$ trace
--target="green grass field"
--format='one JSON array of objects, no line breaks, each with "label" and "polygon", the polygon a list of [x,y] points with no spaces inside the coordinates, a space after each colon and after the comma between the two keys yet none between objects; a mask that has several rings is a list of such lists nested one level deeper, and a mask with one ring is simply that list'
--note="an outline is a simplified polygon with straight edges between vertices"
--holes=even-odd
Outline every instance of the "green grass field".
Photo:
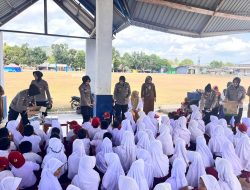
[{"label": "green grass field", "polygon": [[[203,89],[207,83],[211,83],[211,86],[218,85],[221,92],[225,87],[227,82],[232,80],[234,76],[206,75],[179,75],[157,74],[151,74],[151,75],[156,86],[157,96],[157,106],[164,105],[174,105],[179,104],[183,100],[186,95],[188,91],[193,91],[196,89]],[[69,103],[71,96],[75,95],[79,96],[78,88],[81,83],[81,78],[84,73],[82,72],[44,72],[44,78],[49,84],[50,91],[53,98],[53,109],[58,110],[70,110],[70,103]],[[8,104],[19,91],[27,88],[33,78],[32,72],[28,72],[14,73],[5,73],[5,93],[8,98]],[[124,75],[131,86],[131,90],[136,90],[140,91],[141,86],[145,79],[148,74],[134,73],[112,73],[112,94],[115,83],[118,82],[119,76]],[[250,77],[243,76],[241,84],[247,89],[250,85]],[[245,99],[248,101],[248,98]]]}]

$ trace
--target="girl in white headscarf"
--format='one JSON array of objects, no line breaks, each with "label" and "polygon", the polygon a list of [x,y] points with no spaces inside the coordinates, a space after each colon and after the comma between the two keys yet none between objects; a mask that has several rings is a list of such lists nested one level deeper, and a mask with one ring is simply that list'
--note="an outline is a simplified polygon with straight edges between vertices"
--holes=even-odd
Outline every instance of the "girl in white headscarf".
[{"label": "girl in white headscarf", "polygon": [[173,190],[179,190],[184,187],[187,187],[188,185],[187,179],[186,179],[185,175],[186,169],[186,165],[183,159],[177,158],[176,158],[173,163],[173,166],[171,172],[171,177],[167,179],[167,181],[166,182],[170,184],[172,189]]},{"label": "girl in white headscarf", "polygon": [[78,139],[76,139],[75,141],[74,139],[73,146],[73,151],[71,155],[69,156],[68,161],[68,178],[72,180],[73,178],[77,173],[78,167],[79,169],[79,163],[80,159],[84,154],[85,156],[85,150],[84,145],[82,140]]},{"label": "girl in white headscarf", "polygon": [[170,184],[165,182],[166,183],[161,183],[155,186],[154,190],[171,190],[172,189]]},{"label": "girl in white headscarf", "polygon": [[155,178],[162,178],[168,175],[169,171],[169,161],[167,156],[163,154],[162,145],[160,141],[158,140],[156,140],[151,143],[150,152],[152,157],[153,169],[153,174]]},{"label": "girl in white headscarf", "polygon": [[62,188],[58,180],[59,175],[60,177],[60,172],[62,167],[64,164],[59,160],[55,158],[51,158],[45,165],[42,171],[41,178],[38,188],[38,190],[62,190]]},{"label": "girl in white headscarf", "polygon": [[199,188],[206,188],[206,190],[221,190],[221,189],[218,182],[214,176],[210,175],[203,175],[200,177]]},{"label": "girl in white headscarf", "polygon": [[107,164],[107,170],[104,175],[102,181],[102,190],[117,190],[118,188],[118,181],[120,176],[122,175],[124,176],[125,174],[121,165],[118,155],[115,153],[106,153],[105,156],[105,160]]},{"label": "girl in white headscarf", "polygon": [[18,189],[19,185],[21,182],[22,178],[16,177],[5,177],[5,178],[1,180],[0,185],[0,190],[14,190]]},{"label": "girl in white headscarf", "polygon": [[121,123],[121,130],[125,131],[129,131],[133,133],[134,133],[131,123],[129,119],[124,119]]},{"label": "girl in white headscarf", "polygon": [[161,130],[161,128],[167,128],[168,129],[170,134],[172,135],[173,133],[173,127],[171,126],[171,122],[168,116],[167,115],[163,115],[162,114],[161,119],[159,130],[159,134]]},{"label": "girl in white headscarf", "polygon": [[158,120],[155,118],[156,114],[155,112],[151,111],[146,115],[148,115],[155,127],[158,128],[159,122],[158,124]]},{"label": "girl in white headscarf", "polygon": [[242,123],[246,125],[248,129],[247,132],[248,136],[250,136],[250,128],[249,130],[250,126],[250,118],[248,118],[244,117],[243,119],[242,117]]},{"label": "girl in white headscarf", "polygon": [[49,139],[51,135],[52,128],[56,128],[60,129],[60,138],[62,141],[63,137],[63,133],[60,122],[57,120],[52,120],[51,127],[47,134],[47,139]]},{"label": "girl in white headscarf", "polygon": [[198,128],[198,122],[195,120],[190,120],[189,125],[188,123],[188,128],[191,134],[191,141],[192,143],[196,143],[196,138],[199,136],[203,136],[203,132]]},{"label": "girl in white headscarf", "polygon": [[202,159],[205,167],[212,167],[214,164],[213,156],[211,152],[206,143],[206,141],[204,137],[205,136],[198,136],[196,139],[196,152],[200,153]]},{"label": "girl in white headscarf", "polygon": [[67,189],[65,190],[81,190],[81,189],[71,184],[67,187]]},{"label": "girl in white headscarf", "polygon": [[101,145],[101,151],[97,153],[96,158],[96,166],[100,172],[104,174],[106,172],[107,168],[107,164],[106,164],[104,155],[107,153],[109,153],[113,152],[112,145],[112,143],[109,138],[106,137],[103,141]]},{"label": "girl in white headscarf", "polygon": [[236,155],[235,150],[232,144],[231,143],[227,143],[223,145],[222,152],[222,158],[223,158],[229,161],[231,164],[235,175],[238,176],[242,173],[241,172],[243,169],[241,162],[238,156]]},{"label": "girl in white headscarf", "polygon": [[152,122],[149,116],[148,116],[142,111],[141,111],[137,114],[139,114],[139,119],[137,121],[138,123],[143,122],[145,124],[145,128],[152,131],[154,135],[154,137],[155,137],[158,131],[158,128],[156,127],[155,126]]},{"label": "girl in white headscarf", "polygon": [[13,121],[9,121],[7,124],[7,128],[12,135],[13,136],[13,140],[16,146],[19,146],[19,144],[23,137],[19,131],[17,130],[18,124],[19,124],[17,120],[11,120]]},{"label": "girl in white headscarf", "polygon": [[235,151],[239,158],[242,164],[244,172],[245,171],[250,172],[250,158],[249,160],[250,156],[250,141],[249,137],[243,137],[239,142],[235,148]]},{"label": "girl in white headscarf", "polygon": [[176,158],[184,159],[183,160],[184,162],[186,167],[188,166],[189,160],[187,156],[187,151],[185,145],[185,141],[183,139],[179,138],[177,140],[176,138],[175,146],[174,155],[170,158],[170,162],[173,163]]},{"label": "girl in white headscarf", "polygon": [[149,189],[146,178],[145,179],[144,170],[144,161],[141,159],[137,159],[139,160],[134,161],[131,166],[129,171],[128,172],[127,176],[132,178],[136,181],[138,185],[140,190],[149,190]]},{"label": "girl in white headscarf", "polygon": [[221,156],[223,145],[226,143],[231,143],[228,139],[224,134],[224,128],[221,126],[219,125],[218,124],[214,130],[213,134],[209,141],[208,146],[212,153],[217,156]]},{"label": "girl in white headscarf", "polygon": [[189,185],[193,187],[198,187],[200,175],[201,176],[206,174],[204,165],[201,156],[198,152],[190,151],[188,153],[189,161],[190,159],[191,163],[188,170],[186,177],[187,180]]},{"label": "girl in white headscarf", "polygon": [[136,159],[136,146],[134,142],[134,136],[132,132],[126,131],[125,131],[123,135],[122,142],[121,140],[121,145],[115,148],[114,147],[114,152],[118,154],[119,157],[124,170],[126,172],[128,171],[131,165]]},{"label": "girl in white headscarf", "polygon": [[133,178],[126,176],[122,176],[122,174],[119,178],[118,187],[119,185],[119,190],[139,190],[139,187],[135,180]]},{"label": "girl in white headscarf", "polygon": [[217,127],[219,121],[218,117],[211,115],[210,118],[210,122],[206,125],[205,130],[205,132],[210,138],[213,134],[214,129]]},{"label": "girl in white headscarf", "polygon": [[236,134],[233,136],[232,140],[235,147],[236,147],[239,142],[240,142],[243,137],[248,137],[247,133],[245,132],[240,131],[238,127],[236,127]]},{"label": "girl in white headscarf", "polygon": [[242,190],[242,189],[241,185],[239,181],[233,172],[232,166],[231,166],[230,162],[225,159],[221,158],[217,158],[215,161],[216,169],[218,173],[219,183],[220,186],[222,190]]},{"label": "girl in white headscarf", "polygon": [[130,123],[132,127],[134,133],[136,130],[136,124],[133,117],[132,113],[129,111],[128,111],[124,113],[126,120],[128,120]]},{"label": "girl in white headscarf", "polygon": [[143,149],[137,149],[137,158],[139,159],[143,159],[144,161],[144,174],[147,181],[147,183],[150,190],[153,186],[154,178],[153,174],[153,169],[152,158],[149,152]]},{"label": "girl in white headscarf", "polygon": [[89,189],[94,190],[98,190],[99,183],[100,181],[100,177],[98,173],[92,168],[94,168],[96,163],[96,159],[94,156],[90,156],[84,155],[85,156],[81,157],[78,170],[78,174],[76,175],[75,176],[72,181],[72,184],[80,188],[80,189],[87,190]]},{"label": "girl in white headscarf", "polygon": [[193,112],[192,111],[191,120],[196,120],[198,124],[198,128],[203,132],[204,135],[205,131],[205,123],[202,119],[202,113],[198,110]]},{"label": "girl in white headscarf", "polygon": [[[160,135],[156,138],[157,140],[161,141],[163,149],[163,153],[168,156],[172,155],[174,152],[173,142],[171,134],[172,127],[170,126],[170,122],[168,117],[165,115],[166,116],[162,116],[161,121],[162,125],[161,123],[159,130]],[[168,120],[169,122],[166,121]]]},{"label": "girl in white headscarf", "polygon": [[48,161],[52,158],[55,158],[59,160],[64,164],[65,164],[63,168],[62,169],[62,174],[64,174],[66,172],[67,168],[67,157],[64,152],[64,146],[61,141],[60,139],[55,138],[51,138],[49,141],[49,145],[47,150],[48,152],[46,156],[45,156],[43,160],[42,167],[43,168],[47,161]]},{"label": "girl in white headscarf", "polygon": [[176,121],[178,121],[177,124],[174,129],[173,137],[174,141],[178,138],[182,138],[185,142],[185,144],[189,146],[190,142],[191,134],[189,130],[188,130],[186,125],[187,123],[187,121],[186,117],[182,116]]},{"label": "girl in white headscarf", "polygon": [[219,119],[218,124],[221,125],[224,129],[224,133],[226,137],[230,140],[233,138],[233,131],[232,130],[228,128],[227,121],[223,118],[221,119]]},{"label": "girl in white headscarf", "polygon": [[44,131],[40,129],[40,122],[38,121],[33,121],[29,124],[33,126],[35,134],[39,136],[40,136],[41,140],[41,144],[44,144],[42,143],[46,142],[47,138],[47,136]]},{"label": "girl in white headscarf", "polygon": [[149,151],[150,151],[150,142],[148,134],[144,131],[140,131],[136,134],[138,135],[136,135],[139,140],[137,143],[137,148],[141,148],[146,150]]}]

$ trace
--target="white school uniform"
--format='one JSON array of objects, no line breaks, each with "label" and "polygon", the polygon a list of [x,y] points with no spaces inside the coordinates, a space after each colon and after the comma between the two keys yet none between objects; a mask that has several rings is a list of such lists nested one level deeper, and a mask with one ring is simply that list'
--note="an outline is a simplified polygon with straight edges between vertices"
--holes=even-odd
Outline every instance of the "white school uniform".
[{"label": "white school uniform", "polygon": [[41,137],[37,135],[32,135],[30,136],[24,136],[20,142],[20,143],[24,141],[28,141],[31,142],[32,146],[32,152],[36,153],[41,152],[40,145],[41,141]]},{"label": "white school uniform", "polygon": [[205,175],[201,176],[202,179],[206,188],[206,190],[221,190],[221,189],[217,180],[214,176],[210,175]]},{"label": "white school uniform", "polygon": [[0,157],[6,157],[8,160],[9,150],[0,150]]},{"label": "white school uniform", "polygon": [[119,128],[115,128],[111,131],[112,137],[113,146],[119,146],[121,142],[122,138],[123,131],[118,129]]},{"label": "white school uniform", "polygon": [[83,127],[85,129],[88,131],[89,138],[92,140],[97,132],[100,130],[102,130],[98,127],[99,128],[94,128],[91,124],[91,122],[84,122]]},{"label": "white school uniform", "polygon": [[0,172],[0,183],[2,180],[3,179],[6,177],[14,177],[13,173],[9,170],[4,170]]},{"label": "white school uniform", "polygon": [[41,144],[44,144],[42,143],[46,142],[47,138],[47,136],[45,132],[41,129],[40,128],[40,122],[38,121],[32,121],[30,124],[33,126],[35,134],[39,136],[40,136],[41,140]]},{"label": "white school uniform", "polygon": [[90,153],[90,139],[88,138],[83,138],[85,139],[81,139],[84,145],[85,153],[87,155],[91,154]]},{"label": "white school uniform", "polygon": [[19,168],[16,168],[13,166],[12,165],[11,170],[14,176],[22,178],[22,180],[20,184],[20,189],[30,187],[34,185],[36,183],[37,179],[35,175],[34,176],[34,171],[38,171],[40,168],[41,167],[37,164],[29,161],[25,161],[24,165],[23,166]]},{"label": "white school uniform", "polygon": [[239,142],[235,148],[235,151],[241,161],[243,168],[243,170],[250,172],[250,158],[249,160],[250,156],[250,141],[249,137],[243,137]]},{"label": "white school uniform", "polygon": [[26,161],[30,161],[35,163],[40,164],[42,163],[42,157],[39,155],[33,152],[27,152],[29,153],[24,153],[23,155]]},{"label": "white school uniform", "polygon": [[155,186],[154,190],[171,190],[171,185],[170,184],[165,182],[166,183],[160,183]]},{"label": "white school uniform", "polygon": [[190,132],[187,128],[186,123],[187,125],[187,121],[186,117],[182,116],[177,120],[177,121],[176,125],[174,129],[173,135],[173,139],[175,142],[177,138],[182,138],[185,142],[185,144],[189,146],[191,137],[191,133]]},{"label": "white school uniform", "polygon": [[11,176],[7,176],[9,177],[5,177],[0,183],[0,190],[16,190],[19,186],[22,179],[17,177]]},{"label": "white school uniform", "polygon": [[139,190],[139,186],[138,185],[134,179],[130,177],[121,175],[119,178],[118,184],[119,188],[119,190]]},{"label": "white school uniform", "polygon": [[16,120],[11,120],[13,121],[9,121],[7,124],[7,128],[12,135],[13,136],[13,140],[16,146],[18,146],[20,142],[23,137],[19,131],[17,131],[17,126],[18,128],[19,122]]},{"label": "white school uniform", "polygon": [[200,153],[201,156],[205,167],[212,167],[214,164],[213,156],[212,153],[208,147],[206,143],[206,141],[204,137],[205,136],[198,136],[196,139],[196,152]]}]

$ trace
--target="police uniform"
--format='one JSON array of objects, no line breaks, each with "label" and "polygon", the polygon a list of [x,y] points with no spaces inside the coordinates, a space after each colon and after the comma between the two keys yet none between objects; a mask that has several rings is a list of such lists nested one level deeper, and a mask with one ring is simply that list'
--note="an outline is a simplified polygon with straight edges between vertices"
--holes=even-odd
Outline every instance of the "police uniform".
[{"label": "police uniform", "polygon": [[116,118],[121,118],[121,113],[122,115],[122,119],[124,119],[125,118],[124,113],[127,112],[128,108],[128,104],[129,98],[131,94],[131,91],[129,83],[125,82],[122,85],[119,81],[118,83],[116,83],[114,91],[114,100],[116,101],[115,104],[115,114]]},{"label": "police uniform", "polygon": [[249,85],[248,90],[246,95],[249,96],[248,110],[248,112],[247,117],[250,118],[250,87]]},{"label": "police uniform", "polygon": [[29,123],[27,112],[27,108],[33,104],[35,104],[35,97],[33,96],[29,96],[28,91],[28,89],[21,91],[15,96],[15,97],[12,101],[9,108],[8,117],[8,121],[15,120],[17,119],[19,114],[21,114],[22,120],[23,125],[25,125]]},{"label": "police uniform", "polygon": [[81,113],[84,118],[84,115],[90,115],[88,116],[93,117],[93,107],[92,109],[93,99],[91,93],[91,88],[89,84],[86,84],[82,83],[79,87],[80,97]]},{"label": "police uniform", "polygon": [[1,85],[0,84],[0,124],[2,122],[3,116],[3,106],[2,97],[1,96],[4,95],[4,91]]}]

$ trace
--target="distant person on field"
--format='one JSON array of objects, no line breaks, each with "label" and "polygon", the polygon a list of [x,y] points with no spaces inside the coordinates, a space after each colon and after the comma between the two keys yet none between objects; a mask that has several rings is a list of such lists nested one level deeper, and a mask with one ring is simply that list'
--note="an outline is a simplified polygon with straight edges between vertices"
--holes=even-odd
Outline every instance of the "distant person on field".
[{"label": "distant person on field", "polygon": [[4,90],[2,86],[0,84],[0,99],[1,97],[0,102],[0,124],[1,124],[3,117],[3,105],[2,98],[1,98],[4,94]]},{"label": "distant person on field", "polygon": [[117,82],[114,89],[114,93],[115,111],[115,116],[117,119],[121,119],[123,120],[125,118],[124,113],[127,112],[128,108],[128,104],[130,95],[131,95],[131,91],[130,86],[128,82],[126,82],[126,78],[124,76],[120,76],[118,84]]},{"label": "distant person on field", "polygon": [[226,93],[225,100],[228,101],[237,101],[239,109],[238,110],[238,114],[235,118],[235,123],[240,123],[243,111],[243,101],[245,97],[246,93],[246,91],[244,87],[242,86],[240,86],[241,79],[239,77],[235,77],[233,80],[233,84],[228,87]]},{"label": "distant person on field", "polygon": [[82,77],[82,83],[79,87],[79,89],[81,100],[81,113],[83,118],[83,122],[85,122],[84,120],[84,116],[94,117],[93,116],[93,107],[94,101],[91,94],[91,89],[90,84],[91,80],[89,76],[87,75],[86,75]]},{"label": "distant person on field", "polygon": [[8,116],[8,121],[15,120],[18,118],[19,114],[21,114],[22,120],[22,124],[25,125],[29,123],[28,116],[27,112],[36,106],[35,96],[40,94],[40,90],[39,89],[36,85],[32,84],[31,84],[28,89],[23,90],[18,93],[11,102],[9,109]]},{"label": "distant person on field", "polygon": [[[40,71],[35,71],[34,70],[33,75],[35,79],[36,80],[32,80],[31,84],[32,84],[36,85],[39,89],[40,90],[40,94],[35,96],[36,100],[36,104],[37,106],[41,106],[46,107],[46,108],[50,106],[51,107],[53,103],[52,100],[49,89],[48,84],[45,80],[42,79],[43,75],[44,74]],[[45,116],[47,116],[47,112],[46,112],[42,114]]]},{"label": "distant person on field", "polygon": [[149,111],[154,111],[154,102],[156,102],[156,92],[154,83],[152,83],[152,78],[151,76],[147,76],[144,83],[143,84],[141,88],[141,97],[144,104],[143,109],[143,110],[147,115]]},{"label": "distant person on field", "polygon": [[209,82],[205,88],[204,92],[202,94],[200,102],[200,110],[203,111],[204,115],[203,119],[205,123],[206,124],[210,122],[210,116],[212,115],[216,116],[218,115],[219,107],[219,99],[218,93],[217,93],[211,88],[211,84]]}]

